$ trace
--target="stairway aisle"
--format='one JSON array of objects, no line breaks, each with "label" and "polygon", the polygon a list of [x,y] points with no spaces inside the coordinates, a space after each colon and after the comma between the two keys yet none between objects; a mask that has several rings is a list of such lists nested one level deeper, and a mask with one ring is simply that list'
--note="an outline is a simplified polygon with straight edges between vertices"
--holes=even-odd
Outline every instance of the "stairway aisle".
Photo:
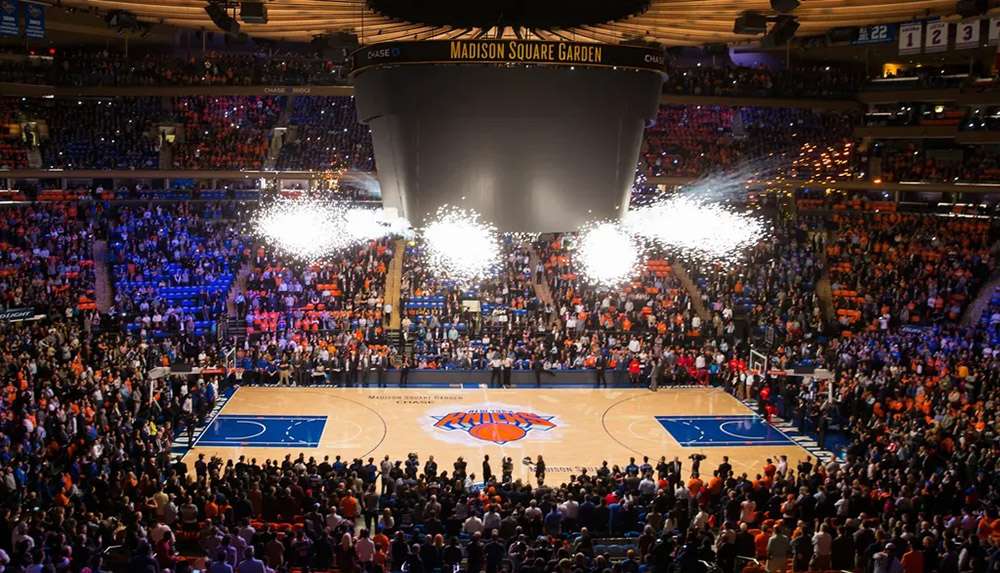
[{"label": "stairway aisle", "polygon": [[248,277],[250,273],[250,262],[246,261],[241,264],[232,285],[229,290],[226,300],[227,316],[241,321],[244,317],[238,316],[236,310],[235,297],[237,293],[245,292]]},{"label": "stairway aisle", "polygon": [[531,279],[536,297],[540,300],[543,305],[548,305],[553,304],[554,300],[547,279],[539,283],[534,282],[535,274],[535,270],[540,260],[540,258],[534,246],[528,245],[530,264],[532,278]]},{"label": "stairway aisle", "polygon": [[289,124],[294,102],[296,96],[290,96],[285,99],[285,104],[281,113],[275,123],[274,128],[271,132],[270,142],[267,156],[264,163],[265,169],[273,170],[276,166],[279,158],[281,149],[288,140],[289,134]]},{"label": "stairway aisle", "polygon": [[829,267],[826,250],[827,241],[823,240],[823,246],[818,254],[819,262],[822,273],[816,285],[816,293],[819,299],[820,307],[823,313],[825,324],[829,327],[834,324],[836,319],[832,293],[832,288],[829,273]]},{"label": "stairway aisle", "polygon": [[401,306],[401,283],[406,242],[402,239],[398,239],[394,242],[393,249],[393,257],[390,263],[386,278],[384,300],[385,304],[391,305],[392,311],[388,327],[388,331],[398,331],[400,327],[402,310]]},{"label": "stairway aisle", "polygon": [[110,309],[113,304],[113,286],[111,280],[107,258],[107,241],[101,240],[93,242],[92,251],[92,258],[94,262],[95,278],[95,296],[98,312],[105,313]]},{"label": "stairway aisle", "polygon": [[702,299],[702,294],[699,288],[690,277],[683,265],[678,261],[672,261],[671,266],[674,273],[678,278],[682,285],[688,293],[693,308],[703,323],[707,323],[711,318],[709,311],[705,306]]}]

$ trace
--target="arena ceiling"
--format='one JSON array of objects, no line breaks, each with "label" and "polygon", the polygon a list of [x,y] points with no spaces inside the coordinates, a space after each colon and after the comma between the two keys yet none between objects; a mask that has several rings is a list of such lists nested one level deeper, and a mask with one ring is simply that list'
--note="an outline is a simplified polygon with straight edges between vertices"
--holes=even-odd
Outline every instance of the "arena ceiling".
[{"label": "arena ceiling", "polygon": [[[768,0],[650,0],[648,10],[610,23],[581,25],[569,28],[518,30],[520,35],[536,39],[611,42],[640,39],[670,45],[697,45],[720,42],[729,43],[750,40],[753,36],[733,34],[733,22],[737,15],[748,9],[772,14]],[[364,0],[267,0],[269,22],[265,24],[242,24],[242,31],[259,38],[307,41],[318,35],[339,32],[354,32],[364,45],[383,41],[496,37],[496,30],[409,22],[385,16],[370,9]],[[914,19],[954,14],[956,0],[803,0],[794,12],[801,24],[796,36],[820,35],[832,28],[898,22]],[[205,12],[206,0],[62,0],[63,7],[96,8],[103,12],[114,10],[128,10],[144,21],[212,31],[215,27]],[[503,37],[515,38],[512,28],[504,28]]]}]

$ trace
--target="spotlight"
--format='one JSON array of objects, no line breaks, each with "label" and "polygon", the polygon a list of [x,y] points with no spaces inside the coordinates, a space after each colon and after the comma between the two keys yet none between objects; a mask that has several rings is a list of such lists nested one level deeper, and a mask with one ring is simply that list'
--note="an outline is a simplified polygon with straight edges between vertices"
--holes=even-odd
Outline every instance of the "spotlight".
[{"label": "spotlight", "polygon": [[989,4],[988,0],[959,0],[956,5],[956,12],[963,17],[971,17],[983,14],[988,10]]},{"label": "spotlight", "polygon": [[777,17],[770,31],[761,41],[762,46],[768,48],[784,46],[790,41],[799,27],[799,22],[795,17],[783,15]]},{"label": "spotlight", "polygon": [[759,12],[745,11],[736,18],[734,24],[733,33],[740,34],[756,35],[766,32],[767,21],[767,17]]},{"label": "spotlight", "polygon": [[240,18],[244,23],[253,24],[268,24],[268,13],[266,4],[261,0],[243,0],[240,4]]},{"label": "spotlight", "polygon": [[312,48],[323,57],[337,61],[346,62],[352,52],[358,49],[360,45],[356,35],[346,32],[334,32],[314,36],[311,42]]},{"label": "spotlight", "polygon": [[226,12],[226,4],[215,2],[209,2],[204,9],[214,24],[220,29],[229,34],[237,34],[240,30],[240,26],[238,22]]},{"label": "spotlight", "polygon": [[800,4],[799,0],[770,0],[770,7],[775,11],[782,14],[786,14],[791,12],[798,8]]},{"label": "spotlight", "polygon": [[129,11],[116,9],[108,12],[104,18],[108,27],[122,29],[129,29],[138,27],[139,23],[137,17]]}]

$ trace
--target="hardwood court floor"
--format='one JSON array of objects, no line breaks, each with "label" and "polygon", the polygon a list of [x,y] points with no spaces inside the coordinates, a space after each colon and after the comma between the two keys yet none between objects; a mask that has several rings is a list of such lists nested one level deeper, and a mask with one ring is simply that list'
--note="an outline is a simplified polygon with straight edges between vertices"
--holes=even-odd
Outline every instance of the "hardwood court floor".
[{"label": "hardwood court floor", "polygon": [[421,389],[241,387],[236,392],[184,458],[190,464],[200,453],[234,459],[242,455],[262,461],[302,453],[307,457],[340,456],[347,461],[359,457],[403,459],[408,452],[417,452],[422,460],[434,454],[441,470],[449,470],[456,457],[465,456],[470,471],[480,475],[482,456],[489,453],[494,473],[499,473],[501,456],[513,457],[516,477],[526,478],[533,474],[521,459],[543,455],[548,466],[549,482],[560,480],[586,466],[592,473],[603,460],[624,466],[633,455],[639,464],[645,454],[654,463],[661,456],[680,456],[686,472],[692,466],[688,457],[696,452],[706,455],[701,471],[708,476],[726,454],[737,473],[759,474],[766,458],[787,454],[791,468],[809,453],[724,391],[710,388],[666,388],[654,393],[644,389]]}]

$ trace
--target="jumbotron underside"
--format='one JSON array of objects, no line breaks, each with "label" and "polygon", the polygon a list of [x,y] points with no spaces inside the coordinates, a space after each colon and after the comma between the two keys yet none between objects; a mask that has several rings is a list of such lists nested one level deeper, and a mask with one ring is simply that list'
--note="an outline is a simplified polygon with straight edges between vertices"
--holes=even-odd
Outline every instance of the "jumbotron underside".
[{"label": "jumbotron underside", "polygon": [[591,220],[618,217],[627,207],[629,191],[634,178],[644,126],[656,113],[662,81],[663,54],[658,49],[573,43],[483,40],[479,41],[407,42],[373,45],[354,53],[354,81],[359,119],[371,126],[384,204],[419,225],[442,204],[474,209],[504,232],[551,232],[572,230]]}]

